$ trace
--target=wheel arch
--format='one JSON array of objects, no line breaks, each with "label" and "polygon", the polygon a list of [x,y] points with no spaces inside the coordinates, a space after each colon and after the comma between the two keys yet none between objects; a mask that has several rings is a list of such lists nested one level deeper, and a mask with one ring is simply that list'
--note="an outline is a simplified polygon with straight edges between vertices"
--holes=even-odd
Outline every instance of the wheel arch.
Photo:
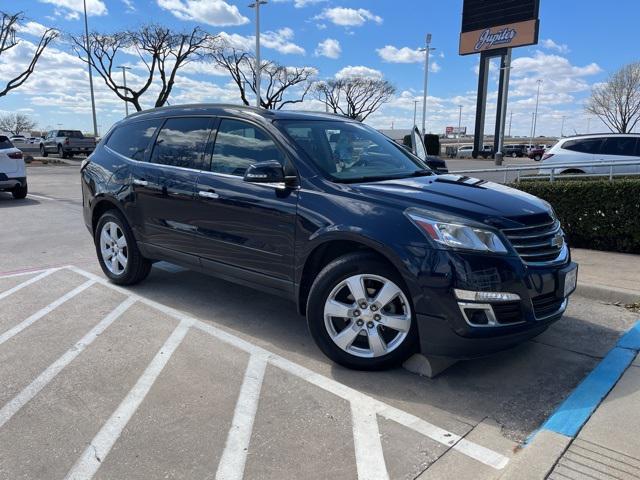
[{"label": "wheel arch", "polygon": [[91,219],[91,230],[94,235],[95,231],[98,221],[103,214],[110,210],[116,210],[123,215],[125,219],[127,218],[123,210],[117,202],[117,201],[105,196],[97,198],[92,208]]},{"label": "wheel arch", "polygon": [[378,242],[367,236],[350,232],[340,232],[340,234],[328,234],[315,240],[299,269],[300,273],[297,279],[296,301],[300,315],[306,315],[306,306],[311,287],[316,277],[325,266],[334,260],[349,253],[360,252],[369,252],[381,259],[397,272],[404,282],[410,297],[414,295],[408,282],[406,282],[406,268],[398,255],[385,245]]}]

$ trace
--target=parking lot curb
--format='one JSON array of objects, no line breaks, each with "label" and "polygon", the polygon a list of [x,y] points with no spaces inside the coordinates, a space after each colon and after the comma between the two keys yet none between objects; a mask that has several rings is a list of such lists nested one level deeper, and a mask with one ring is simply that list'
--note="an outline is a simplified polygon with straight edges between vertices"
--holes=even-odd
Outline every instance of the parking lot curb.
[{"label": "parking lot curb", "polygon": [[532,434],[523,448],[515,455],[501,479],[543,479],[548,475],[582,428],[632,363],[640,351],[640,319],[627,333],[620,338],[616,345],[607,355],[574,390],[544,423],[540,429]]},{"label": "parking lot curb", "polygon": [[635,291],[613,287],[607,287],[586,283],[577,282],[576,294],[590,299],[609,303],[632,304],[640,301],[640,293]]}]

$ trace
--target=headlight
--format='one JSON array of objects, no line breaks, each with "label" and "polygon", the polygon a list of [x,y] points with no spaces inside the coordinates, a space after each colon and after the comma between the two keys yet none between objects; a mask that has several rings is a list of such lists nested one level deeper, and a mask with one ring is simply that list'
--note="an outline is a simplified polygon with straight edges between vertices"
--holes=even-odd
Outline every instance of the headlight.
[{"label": "headlight", "polygon": [[462,249],[498,253],[507,253],[508,250],[497,235],[491,231],[462,224],[445,222],[427,217],[415,211],[408,211],[406,214],[413,222],[418,227],[431,239],[437,243],[455,249]]}]

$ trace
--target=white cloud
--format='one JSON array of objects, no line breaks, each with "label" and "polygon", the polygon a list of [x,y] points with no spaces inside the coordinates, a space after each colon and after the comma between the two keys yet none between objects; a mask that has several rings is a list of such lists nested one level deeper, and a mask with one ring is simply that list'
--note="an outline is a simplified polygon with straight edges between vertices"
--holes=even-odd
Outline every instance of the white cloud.
[{"label": "white cloud", "polygon": [[48,27],[45,26],[37,22],[33,21],[30,21],[24,24],[18,25],[17,30],[18,32],[38,37],[42,37],[42,36],[46,31]]},{"label": "white cloud", "polygon": [[315,51],[315,56],[323,56],[328,58],[335,59],[339,58],[342,50],[339,41],[331,38],[328,38],[323,41],[319,43]]},{"label": "white cloud", "polygon": [[237,50],[250,51],[255,47],[255,37],[243,36],[239,34],[234,33],[230,34],[226,32],[220,32],[219,35],[222,41],[227,44],[231,47],[237,49]]},{"label": "white cloud", "polygon": [[339,26],[363,26],[368,20],[378,24],[381,24],[383,20],[381,17],[374,14],[370,11],[366,9],[357,9],[341,7],[326,8],[321,14],[317,15],[314,19],[325,19]]},{"label": "white cloud", "polygon": [[437,73],[441,71],[442,67],[435,61],[433,61],[430,65],[430,72]]},{"label": "white cloud", "polygon": [[135,12],[136,10],[135,3],[134,5],[133,0],[121,0],[124,5],[125,5],[127,13],[128,12]]},{"label": "white cloud", "polygon": [[571,53],[569,47],[565,44],[559,44],[551,39],[545,39],[539,44],[544,48],[549,50],[553,50],[563,54]]},{"label": "white cloud", "polygon": [[305,49],[290,41],[295,34],[291,28],[286,27],[275,31],[271,31],[263,32],[260,36],[261,43],[264,47],[273,49],[283,54],[305,54]]},{"label": "white cloud", "polygon": [[[84,10],[83,0],[38,0],[42,3],[52,4],[57,7],[56,14],[63,14],[69,19],[76,19],[80,18],[80,14],[83,14]],[[98,16],[107,14],[107,8],[103,0],[86,0],[87,14],[90,16]]]},{"label": "white cloud", "polygon": [[189,20],[208,24],[214,26],[224,26],[241,25],[249,23],[249,19],[241,14],[237,7],[222,0],[156,0],[158,5],[162,8],[169,11],[176,17],[182,20]]},{"label": "white cloud", "polygon": [[303,8],[307,6],[325,2],[329,0],[274,0],[275,3],[288,3],[293,2],[295,8]]},{"label": "white cloud", "polygon": [[352,77],[363,77],[379,79],[383,78],[383,74],[381,71],[377,70],[364,66],[346,66],[334,75],[338,79]]},{"label": "white cloud", "polygon": [[412,49],[407,47],[398,48],[389,44],[384,47],[376,50],[381,59],[390,63],[415,63],[424,62],[424,58],[425,54],[418,49]]}]

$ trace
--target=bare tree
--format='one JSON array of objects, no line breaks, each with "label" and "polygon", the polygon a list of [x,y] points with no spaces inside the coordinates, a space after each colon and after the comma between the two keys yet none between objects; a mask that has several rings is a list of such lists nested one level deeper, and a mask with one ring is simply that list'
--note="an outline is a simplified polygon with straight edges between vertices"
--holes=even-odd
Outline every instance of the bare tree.
[{"label": "bare tree", "polygon": [[612,132],[625,133],[631,133],[640,120],[640,62],[636,62],[622,68],[611,76],[606,83],[594,87],[591,97],[588,102],[586,108],[587,112],[600,118]]},{"label": "bare tree", "polygon": [[[156,25],[146,25],[135,31],[118,32],[110,34],[89,33],[88,51],[85,36],[72,36],[73,48],[76,56],[86,63],[90,62],[92,66],[102,78],[107,86],[111,90],[121,99],[132,104],[138,112],[142,110],[141,98],[153,84],[156,73],[158,73],[160,90],[154,103],[155,108],[166,104],[176,81],[177,72],[192,59],[198,57],[205,45],[214,38],[196,26],[190,33],[175,33],[167,28]],[[126,88],[121,80],[121,73],[116,62],[124,51],[137,53],[146,70],[146,74],[141,83],[134,87],[128,83]]]},{"label": "bare tree", "polygon": [[340,79],[317,83],[315,89],[317,97],[323,103],[332,111],[356,120],[363,121],[391,99],[397,89],[387,80],[357,76],[353,76]]},{"label": "bare tree", "polygon": [[[287,67],[273,61],[264,61],[262,65],[262,83],[260,103],[263,109],[281,110],[285,105],[303,102],[313,84],[311,80],[316,73],[316,69],[309,67]],[[255,57],[251,54],[226,45],[217,45],[211,48],[209,55],[216,65],[227,72],[231,77],[239,90],[241,101],[246,105],[251,105],[246,95],[249,90],[256,96],[255,82],[256,78]],[[292,95],[295,90],[296,94]]]},{"label": "bare tree", "polygon": [[[47,28],[42,34],[34,52],[31,55],[31,60],[25,69],[15,77],[9,80],[5,86],[0,88],[0,97],[4,96],[12,90],[17,88],[24,84],[34,71],[37,64],[41,56],[50,43],[58,36],[58,30]],[[17,28],[23,19],[23,13],[10,14],[0,11],[0,56],[18,45],[21,41],[16,38],[16,34]]]},{"label": "bare tree", "polygon": [[13,135],[19,135],[23,132],[31,132],[37,124],[26,115],[21,113],[14,113],[12,114],[7,114],[0,117],[0,131],[5,131],[9,132]]}]

